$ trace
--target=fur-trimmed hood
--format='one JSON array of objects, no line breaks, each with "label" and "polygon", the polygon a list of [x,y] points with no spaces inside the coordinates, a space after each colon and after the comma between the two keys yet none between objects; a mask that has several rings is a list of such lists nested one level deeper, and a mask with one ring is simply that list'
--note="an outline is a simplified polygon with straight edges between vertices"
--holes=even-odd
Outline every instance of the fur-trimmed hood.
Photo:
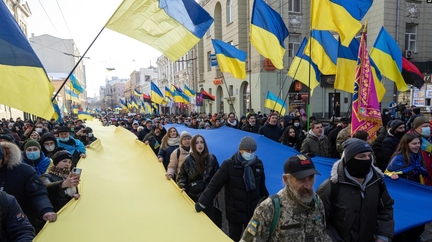
[{"label": "fur-trimmed hood", "polygon": [[1,141],[0,146],[11,149],[10,150],[10,158],[8,164],[7,162],[7,167],[8,169],[12,169],[15,167],[20,165],[22,161],[22,153],[18,146],[10,142],[2,142]]},{"label": "fur-trimmed hood", "polygon": [[[339,181],[344,181],[345,179],[343,175],[344,169],[343,163],[344,159],[344,154],[342,154],[342,158],[333,164],[331,171],[330,180],[331,182],[336,183]],[[382,171],[379,168],[372,164],[372,167],[378,177],[382,178],[384,175]],[[374,158],[372,162],[373,164],[374,160]]]}]

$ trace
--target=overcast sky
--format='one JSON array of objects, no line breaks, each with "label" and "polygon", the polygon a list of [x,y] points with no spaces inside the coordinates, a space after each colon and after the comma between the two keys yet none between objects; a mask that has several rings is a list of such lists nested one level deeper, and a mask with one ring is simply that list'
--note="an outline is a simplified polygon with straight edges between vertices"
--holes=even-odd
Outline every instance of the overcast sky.
[{"label": "overcast sky", "polygon": [[[82,55],[94,39],[120,4],[122,0],[28,0],[27,2],[30,8],[32,15],[28,20],[28,33],[30,38],[32,32],[35,36],[46,34],[65,39],[74,39],[75,43],[78,47]],[[87,75],[87,88],[88,96],[93,96],[98,93],[99,86],[104,84],[106,77],[117,76],[127,78],[133,70],[137,70],[141,67],[149,67],[150,63],[155,66],[156,58],[162,54],[153,48],[145,44],[108,29],[104,29],[102,33],[86,55],[89,59],[84,59]],[[115,68],[116,70],[108,73],[105,68]]]}]

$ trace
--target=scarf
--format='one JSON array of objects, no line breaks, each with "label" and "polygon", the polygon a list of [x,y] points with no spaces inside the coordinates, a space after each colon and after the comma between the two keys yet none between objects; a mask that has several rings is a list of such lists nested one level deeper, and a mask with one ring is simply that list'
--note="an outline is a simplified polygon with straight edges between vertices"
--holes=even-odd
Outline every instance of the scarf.
[{"label": "scarf", "polygon": [[244,172],[243,176],[244,184],[245,182],[246,191],[250,191],[256,189],[255,177],[253,171],[252,166],[257,163],[258,160],[256,156],[251,160],[249,161],[245,160],[242,156],[240,152],[239,151],[237,156],[239,160],[244,168]]},{"label": "scarf", "polygon": [[237,120],[234,119],[234,122],[230,122],[228,118],[227,121],[226,119],[227,123],[233,126],[236,126],[237,124]]},{"label": "scarf", "polygon": [[324,135],[324,132],[322,133],[320,137],[319,138],[316,134],[315,136],[315,133],[311,130],[307,133],[313,136],[318,138],[318,140],[319,140],[323,139]]},{"label": "scarf", "polygon": [[169,146],[179,146],[180,142],[180,137],[176,137],[174,138],[168,138],[167,143]]},{"label": "scarf", "polygon": [[181,148],[186,151],[189,152],[190,150],[190,145],[189,147],[185,147],[182,145],[181,144]]},{"label": "scarf", "polygon": [[[65,168],[58,168],[55,166],[54,166],[49,169],[48,173],[61,178],[64,180],[69,176],[70,170],[71,169]],[[73,195],[77,193],[77,187],[68,187],[68,188],[64,190],[65,194],[71,197],[73,197]]]}]

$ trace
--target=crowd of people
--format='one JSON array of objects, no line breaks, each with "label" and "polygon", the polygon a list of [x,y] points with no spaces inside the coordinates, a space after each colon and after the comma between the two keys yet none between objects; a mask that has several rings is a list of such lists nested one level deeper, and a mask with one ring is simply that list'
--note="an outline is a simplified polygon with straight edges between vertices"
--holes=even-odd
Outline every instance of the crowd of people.
[{"label": "crowd of people", "polygon": [[[150,147],[166,170],[165,176],[168,180],[173,179],[181,191],[186,193],[195,203],[196,212],[203,211],[216,225],[221,226],[217,195],[223,188],[229,237],[235,241],[417,241],[424,229],[423,225],[394,236],[393,201],[388,192],[383,177],[385,173],[393,179],[405,178],[426,185],[431,186],[432,159],[429,154],[432,150],[430,124],[428,119],[415,111],[412,119],[400,120],[387,119],[374,143],[368,143],[368,134],[363,130],[351,135],[350,119],[343,118],[324,128],[322,122],[310,116],[307,126],[302,118],[288,115],[282,116],[275,112],[266,115],[252,110],[238,119],[234,113],[220,114],[193,113],[186,115],[100,115],[99,119],[104,126],[113,125],[126,129],[135,134],[137,139]],[[57,220],[56,212],[70,200],[80,198],[77,187],[81,178],[70,171],[76,166],[79,159],[86,157],[86,149],[96,139],[91,128],[78,119],[66,119],[61,123],[43,120],[32,121],[18,119],[14,120],[2,120],[0,134],[1,149],[0,182],[3,191],[10,195],[0,197],[20,205],[12,213],[23,214],[19,225],[29,229],[22,236],[31,236],[38,232],[46,221],[53,222]],[[223,126],[263,135],[269,139],[297,150],[299,154],[287,158],[281,173],[286,187],[271,197],[267,189],[264,163],[255,153],[259,148],[255,140],[246,133],[234,154],[219,164],[218,159],[209,148],[204,137],[199,134],[193,136],[186,131],[179,133],[175,127],[165,128],[167,124],[179,124],[194,129],[216,129]],[[333,157],[339,159],[333,166],[330,178],[320,185],[316,193],[313,188],[317,172],[313,162],[313,156]],[[20,235],[14,234],[12,229],[9,239]]]}]

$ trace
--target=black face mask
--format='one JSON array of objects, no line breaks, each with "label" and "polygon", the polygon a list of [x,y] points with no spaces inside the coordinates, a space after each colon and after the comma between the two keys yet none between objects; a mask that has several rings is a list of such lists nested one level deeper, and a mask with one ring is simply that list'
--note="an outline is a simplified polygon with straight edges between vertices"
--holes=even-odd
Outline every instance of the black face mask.
[{"label": "black face mask", "polygon": [[366,176],[370,171],[371,167],[372,159],[366,160],[359,160],[354,158],[349,161],[348,161],[346,166],[347,170],[351,176],[358,178],[365,178]]},{"label": "black face mask", "polygon": [[399,139],[401,139],[405,134],[405,132],[400,132],[402,133],[398,132],[395,132],[394,136]]}]

